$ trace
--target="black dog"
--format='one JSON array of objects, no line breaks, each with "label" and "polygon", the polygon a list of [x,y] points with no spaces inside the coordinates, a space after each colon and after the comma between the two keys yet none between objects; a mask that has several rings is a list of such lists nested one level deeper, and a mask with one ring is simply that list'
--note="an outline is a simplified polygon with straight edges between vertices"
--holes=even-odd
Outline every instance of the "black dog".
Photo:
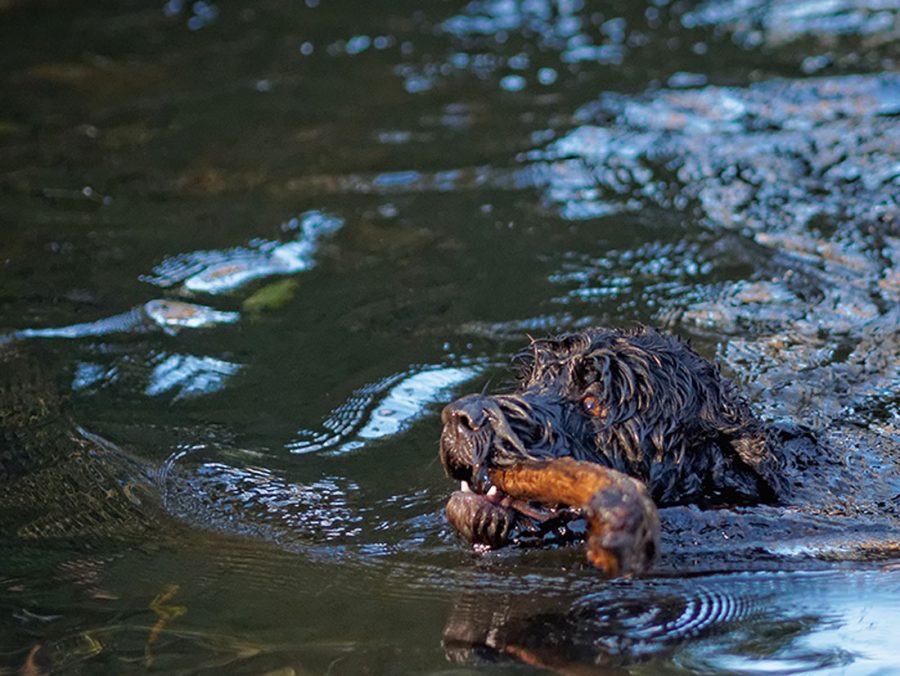
[{"label": "black dog", "polygon": [[[717,367],[681,340],[642,326],[632,330],[595,329],[534,342],[515,359],[523,366],[517,390],[512,394],[465,397],[445,407],[439,454],[448,476],[459,481],[469,498],[491,496],[493,505],[499,505],[490,477],[491,470],[566,457],[599,464],[643,481],[658,507],[692,503],[705,507],[775,502],[786,488],[776,441]],[[506,543],[509,518],[502,523],[503,535],[497,533],[502,512],[487,516],[459,499],[447,505],[451,521],[467,539],[495,546]]]}]

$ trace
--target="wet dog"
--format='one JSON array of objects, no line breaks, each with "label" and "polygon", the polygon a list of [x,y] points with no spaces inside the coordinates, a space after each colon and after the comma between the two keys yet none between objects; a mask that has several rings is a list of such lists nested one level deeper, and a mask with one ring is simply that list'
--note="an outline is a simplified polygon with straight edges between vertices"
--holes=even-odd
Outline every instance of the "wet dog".
[{"label": "wet dog", "polygon": [[[658,525],[652,503],[660,507],[692,503],[703,507],[774,502],[784,489],[777,449],[766,429],[728,379],[681,339],[644,327],[627,330],[595,329],[534,342],[516,357],[521,371],[516,391],[507,394],[466,396],[444,408],[439,456],[447,474],[462,486],[446,505],[448,518],[466,540],[495,548],[511,541],[544,540],[548,533],[562,533],[581,516],[598,519],[618,561],[608,572],[640,572],[652,562]],[[576,484],[590,480],[597,491],[587,500]]]}]

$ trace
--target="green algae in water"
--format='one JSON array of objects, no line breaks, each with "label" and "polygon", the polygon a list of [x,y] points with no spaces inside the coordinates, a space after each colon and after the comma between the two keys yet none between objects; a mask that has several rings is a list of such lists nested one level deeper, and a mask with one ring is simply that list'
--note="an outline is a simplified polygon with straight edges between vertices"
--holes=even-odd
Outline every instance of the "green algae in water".
[{"label": "green algae in water", "polygon": [[267,284],[248,297],[242,304],[243,309],[248,312],[261,312],[277,310],[283,307],[292,300],[299,284],[297,280],[289,278]]}]

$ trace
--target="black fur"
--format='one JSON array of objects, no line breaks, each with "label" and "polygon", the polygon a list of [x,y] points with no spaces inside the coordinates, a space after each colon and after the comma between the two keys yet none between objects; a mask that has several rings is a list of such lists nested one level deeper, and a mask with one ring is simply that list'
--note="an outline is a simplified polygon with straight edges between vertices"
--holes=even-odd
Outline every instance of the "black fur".
[{"label": "black fur", "polygon": [[518,386],[512,394],[464,397],[445,408],[440,458],[449,475],[483,491],[489,467],[508,465],[526,459],[536,460],[567,456],[594,461],[646,481],[656,503],[661,506],[689,503],[704,505],[740,504],[775,501],[784,489],[777,452],[764,427],[730,381],[723,377],[716,366],[695,352],[685,341],[644,327],[629,330],[595,329],[534,342],[515,358],[522,370]]}]

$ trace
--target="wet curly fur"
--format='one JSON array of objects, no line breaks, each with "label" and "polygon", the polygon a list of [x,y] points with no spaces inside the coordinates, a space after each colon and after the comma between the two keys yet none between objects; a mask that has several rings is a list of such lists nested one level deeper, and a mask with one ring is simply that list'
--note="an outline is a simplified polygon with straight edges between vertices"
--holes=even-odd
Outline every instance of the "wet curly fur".
[{"label": "wet curly fur", "polygon": [[493,396],[469,395],[446,407],[440,454],[448,475],[483,490],[489,468],[509,466],[522,461],[567,457],[596,462],[645,481],[657,506],[695,503],[701,506],[774,502],[784,489],[777,451],[766,430],[729,380],[681,339],[644,327],[625,330],[598,328],[536,341],[516,357],[521,373],[515,392]]}]

